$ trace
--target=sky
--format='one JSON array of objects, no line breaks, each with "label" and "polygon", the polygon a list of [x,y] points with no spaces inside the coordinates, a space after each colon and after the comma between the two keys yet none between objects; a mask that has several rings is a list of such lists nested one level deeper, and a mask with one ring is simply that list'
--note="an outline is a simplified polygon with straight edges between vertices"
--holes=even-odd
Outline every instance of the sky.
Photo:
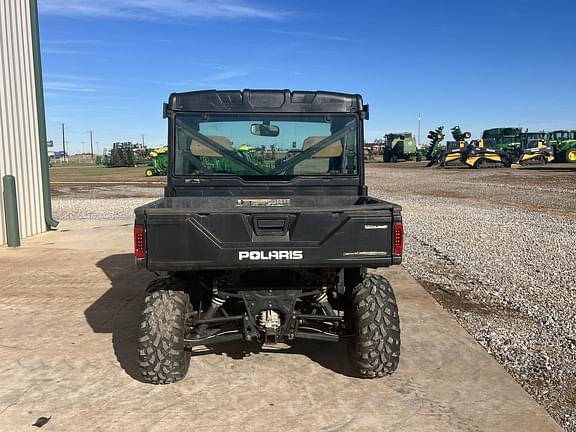
[{"label": "sky", "polygon": [[576,20],[576,2],[518,0],[469,2],[449,0],[399,2],[387,0],[358,2],[331,0],[38,0],[48,139],[55,141],[55,150],[62,149],[61,123],[65,124],[67,150],[71,153],[88,152],[92,129],[95,153],[118,141],[144,142],[149,147],[165,146],[167,124],[162,118],[162,104],[173,91],[253,88],[334,91],[360,93],[370,105],[370,119],[364,128],[367,142],[391,132],[410,131],[417,135],[419,112],[421,116],[421,142],[425,144],[428,130],[444,125],[447,130],[456,125],[478,137],[485,128],[515,126],[533,130],[576,129]]}]

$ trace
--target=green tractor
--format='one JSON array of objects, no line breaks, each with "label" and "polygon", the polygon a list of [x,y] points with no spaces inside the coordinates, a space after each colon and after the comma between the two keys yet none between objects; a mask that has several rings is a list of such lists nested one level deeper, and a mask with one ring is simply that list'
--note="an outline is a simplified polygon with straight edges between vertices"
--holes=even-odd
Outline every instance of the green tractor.
[{"label": "green tractor", "polygon": [[[147,177],[167,175],[168,155],[168,147],[165,146],[152,150],[149,155],[152,161],[152,166],[145,171]],[[214,172],[221,172],[228,171],[232,172],[237,169],[241,172],[242,168],[232,161],[218,157],[206,156],[201,156],[202,162]],[[255,147],[244,144],[235,150],[241,157],[253,163],[257,163],[261,162],[258,157]]]},{"label": "green tractor", "polygon": [[[209,172],[218,173],[224,172],[241,174],[245,172],[245,168],[235,161],[220,157],[208,156],[199,156],[199,157],[203,164]],[[265,163],[261,154],[256,147],[246,144],[242,144],[237,148],[231,150],[236,153],[243,159],[250,163],[260,167],[265,167]]]},{"label": "green tractor", "polygon": [[552,146],[556,155],[556,161],[561,162],[576,163],[576,130],[557,130],[549,133],[548,141],[550,146]]},{"label": "green tractor", "polygon": [[158,176],[163,176],[167,174],[168,154],[168,147],[165,146],[152,150],[149,154],[152,160],[152,167],[147,169],[145,173],[147,177]]},{"label": "green tractor", "polygon": [[401,133],[392,133],[385,135],[383,154],[383,162],[396,162],[399,160],[404,160],[409,161],[415,159],[416,161],[420,161],[422,156],[417,146],[416,140],[410,132],[405,132]]}]

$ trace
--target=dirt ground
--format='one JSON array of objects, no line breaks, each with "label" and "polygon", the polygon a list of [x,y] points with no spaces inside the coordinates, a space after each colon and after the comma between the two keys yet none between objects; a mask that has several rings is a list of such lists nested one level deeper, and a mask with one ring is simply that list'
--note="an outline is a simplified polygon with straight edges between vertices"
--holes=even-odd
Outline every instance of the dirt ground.
[{"label": "dirt ground", "polygon": [[51,183],[56,184],[83,183],[100,182],[126,184],[130,184],[134,182],[145,184],[156,184],[165,182],[165,177],[145,177],[146,166],[139,167],[113,168],[97,165],[60,164],[50,167],[50,175]]},{"label": "dirt ground", "polygon": [[105,166],[72,164],[70,165],[56,165],[50,168],[51,190],[53,197],[79,197],[102,198],[126,198],[144,196],[151,196],[149,190],[153,188],[162,188],[166,182],[166,176],[145,177],[145,167],[110,168]]}]

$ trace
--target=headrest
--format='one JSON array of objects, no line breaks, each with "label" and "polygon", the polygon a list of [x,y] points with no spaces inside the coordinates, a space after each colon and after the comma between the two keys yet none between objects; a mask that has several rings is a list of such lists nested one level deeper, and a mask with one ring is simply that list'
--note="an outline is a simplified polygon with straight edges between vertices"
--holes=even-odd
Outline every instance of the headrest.
[{"label": "headrest", "polygon": [[[191,142],[190,149],[191,153],[195,156],[218,157],[222,157],[223,155],[211,149],[201,142],[193,138]],[[221,136],[205,136],[225,148],[231,150],[232,146],[231,141],[227,137]]]},{"label": "headrest", "polygon": [[[325,158],[338,157],[342,155],[343,151],[343,147],[340,139],[339,139],[329,144],[321,150],[312,155],[311,158]],[[303,145],[303,151],[304,151],[318,143],[328,137],[326,136],[310,136],[304,140]]]}]

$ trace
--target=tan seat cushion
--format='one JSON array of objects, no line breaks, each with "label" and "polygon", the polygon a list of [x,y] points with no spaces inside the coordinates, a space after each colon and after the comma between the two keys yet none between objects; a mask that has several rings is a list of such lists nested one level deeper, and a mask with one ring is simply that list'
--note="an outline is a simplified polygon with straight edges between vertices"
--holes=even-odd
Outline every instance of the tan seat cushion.
[{"label": "tan seat cushion", "polygon": [[[191,141],[190,149],[191,153],[195,156],[218,157],[222,157],[223,155],[211,149],[201,142],[193,138]],[[232,150],[232,143],[227,137],[223,136],[205,136],[208,138],[229,150]]]},{"label": "tan seat cushion", "polygon": [[[325,158],[338,157],[342,155],[343,151],[343,147],[340,138],[321,150],[312,155],[311,158]],[[310,136],[304,140],[303,145],[303,151],[304,151],[318,143],[328,136]]]}]

